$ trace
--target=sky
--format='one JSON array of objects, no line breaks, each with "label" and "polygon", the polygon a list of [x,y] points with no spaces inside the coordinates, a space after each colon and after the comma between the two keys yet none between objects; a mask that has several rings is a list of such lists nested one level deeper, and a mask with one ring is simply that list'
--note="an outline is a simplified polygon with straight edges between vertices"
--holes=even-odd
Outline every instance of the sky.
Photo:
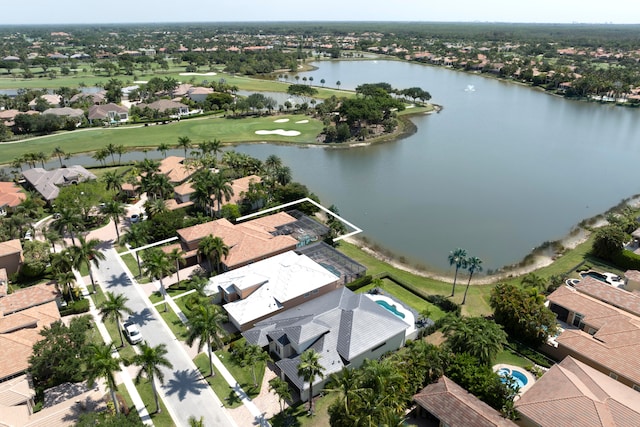
[{"label": "sky", "polygon": [[172,0],[109,0],[97,3],[78,0],[3,0],[0,9],[0,25],[23,24],[80,24],[105,23],[204,22],[274,21],[416,21],[439,22],[517,22],[540,23],[594,23],[635,24],[640,23],[640,2],[636,0],[537,0],[533,1],[515,0],[323,0],[316,1],[292,0],[269,1],[265,0],[208,0],[183,2]]}]

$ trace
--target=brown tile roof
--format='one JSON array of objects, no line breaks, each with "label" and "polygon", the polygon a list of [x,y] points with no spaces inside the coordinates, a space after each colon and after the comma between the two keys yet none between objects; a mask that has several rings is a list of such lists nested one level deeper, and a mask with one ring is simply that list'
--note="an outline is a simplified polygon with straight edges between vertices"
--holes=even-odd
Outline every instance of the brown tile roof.
[{"label": "brown tile roof", "polygon": [[186,207],[191,206],[194,204],[192,201],[190,201],[183,203],[179,203],[174,199],[170,199],[165,201],[165,205],[166,209],[171,211]]},{"label": "brown tile roof", "polygon": [[4,242],[0,242],[0,257],[2,257],[18,253],[21,253],[23,249],[21,243],[19,239],[14,239]]},{"label": "brown tile roof", "polygon": [[0,314],[7,315],[24,310],[28,308],[54,301],[59,295],[54,284],[39,284],[27,288],[21,289],[0,299]]},{"label": "brown tile roof", "polygon": [[184,163],[185,158],[177,156],[169,156],[162,160],[159,166],[159,172],[167,176],[172,183],[179,183],[184,181],[196,172],[196,168],[185,164]]},{"label": "brown tile roof", "polygon": [[185,244],[197,242],[208,235],[221,237],[225,244],[230,247],[229,254],[222,262],[230,269],[248,262],[295,248],[298,242],[295,238],[285,235],[275,236],[269,233],[275,231],[275,225],[283,225],[297,220],[286,213],[282,212],[236,225],[225,219],[221,219],[178,230],[179,237]]},{"label": "brown tile roof", "polygon": [[522,415],[543,427],[568,426],[595,427],[640,426],[640,393],[616,381],[604,374],[569,356],[559,364],[555,365],[526,392],[515,403],[516,408]]},{"label": "brown tile roof", "polygon": [[261,178],[256,175],[251,175],[246,177],[245,177],[234,180],[230,183],[233,190],[233,194],[228,203],[233,204],[239,204],[243,197],[242,193],[246,193],[248,191],[250,183],[261,183]]},{"label": "brown tile roof", "polygon": [[636,281],[640,281],[640,271],[636,270],[627,270],[624,275],[627,279]]},{"label": "brown tile roof", "polygon": [[480,427],[517,426],[513,422],[503,417],[495,410],[485,403],[481,401],[444,375],[435,383],[429,385],[412,397],[415,402],[435,416],[442,422],[451,427]]},{"label": "brown tile roof", "polygon": [[[28,366],[28,359],[32,352],[33,345],[42,338],[39,332],[45,327],[60,319],[60,315],[55,300],[44,304],[28,308],[20,312],[3,317],[2,321],[7,324],[13,323],[14,328],[8,328],[7,332],[0,331],[0,379],[17,374],[26,370]],[[12,317],[18,316],[18,322],[13,322]],[[22,322],[22,327],[16,330],[15,327]],[[35,319],[35,325],[33,321],[27,322],[31,319]],[[7,299],[7,296],[0,301]]]},{"label": "brown tile roof", "polygon": [[575,286],[578,291],[591,296],[599,300],[626,311],[640,317],[640,297],[622,289],[603,283],[591,277],[587,276]]},{"label": "brown tile roof", "polygon": [[[582,330],[567,329],[556,338],[558,345],[571,351],[573,356],[587,363],[595,363],[616,374],[621,377],[626,377],[636,384],[640,384],[640,360],[637,356],[640,352],[640,318],[628,312],[612,306],[589,295],[582,293],[577,289],[562,286],[552,293],[548,298],[551,302],[574,312],[580,313],[585,316],[583,320],[585,324],[598,330],[593,336]],[[630,297],[634,294],[626,292]]]},{"label": "brown tile roof", "polygon": [[25,200],[27,196],[23,191],[22,193],[22,188],[18,186],[13,182],[0,182],[0,206],[6,206],[14,208],[21,204],[21,202]]}]

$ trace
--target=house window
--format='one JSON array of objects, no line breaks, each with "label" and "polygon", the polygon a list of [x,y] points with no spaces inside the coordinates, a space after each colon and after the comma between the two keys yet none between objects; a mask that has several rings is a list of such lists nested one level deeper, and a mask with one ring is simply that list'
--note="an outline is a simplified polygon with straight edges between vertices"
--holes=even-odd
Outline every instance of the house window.
[{"label": "house window", "polygon": [[579,313],[575,313],[574,316],[572,324],[577,327],[581,329],[582,329],[583,325],[582,321],[584,317],[584,315]]},{"label": "house window", "polygon": [[312,292],[314,294],[316,294],[320,291],[318,289],[314,289]]},{"label": "house window", "polygon": [[640,386],[636,384],[634,384],[633,387],[634,390],[640,392]]},{"label": "house window", "polygon": [[618,375],[612,372],[610,372],[609,375],[612,379],[616,380],[618,379]]},{"label": "house window", "polygon": [[312,293],[308,292],[304,294],[304,298],[308,298],[311,294]]}]

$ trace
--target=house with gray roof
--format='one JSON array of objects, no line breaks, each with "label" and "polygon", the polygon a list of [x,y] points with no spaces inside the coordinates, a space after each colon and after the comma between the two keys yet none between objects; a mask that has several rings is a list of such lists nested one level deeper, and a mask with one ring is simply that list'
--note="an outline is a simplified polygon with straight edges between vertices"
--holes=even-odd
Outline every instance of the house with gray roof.
[{"label": "house with gray roof", "polygon": [[42,168],[33,168],[23,171],[23,176],[26,181],[27,185],[37,191],[48,203],[57,197],[59,193],[59,187],[74,184],[88,180],[95,180],[96,176],[80,165],[73,165],[68,167],[48,171]]},{"label": "house with gray roof", "polygon": [[88,115],[89,121],[92,125],[94,120],[101,120],[105,122],[114,124],[118,123],[127,122],[129,118],[128,114],[129,112],[128,108],[112,103],[93,105],[89,108]]},{"label": "house with gray roof", "polygon": [[303,401],[309,400],[309,384],[297,373],[301,353],[308,349],[314,349],[320,356],[320,362],[324,369],[324,379],[317,378],[313,385],[314,392],[320,393],[330,374],[339,372],[344,368],[358,368],[368,359],[377,359],[387,352],[397,350],[405,344],[405,332],[409,325],[365,295],[355,293],[346,288],[339,288],[329,293],[275,315],[258,323],[251,329],[242,333],[248,343],[268,347],[269,352],[277,356],[279,360],[276,364],[281,377],[297,388]]}]

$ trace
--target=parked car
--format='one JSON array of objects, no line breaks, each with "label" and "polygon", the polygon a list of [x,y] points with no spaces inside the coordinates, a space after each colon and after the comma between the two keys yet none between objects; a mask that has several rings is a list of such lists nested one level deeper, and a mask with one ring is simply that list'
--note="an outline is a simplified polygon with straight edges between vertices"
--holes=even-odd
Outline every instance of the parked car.
[{"label": "parked car", "polygon": [[132,214],[130,217],[130,222],[133,223],[137,223],[141,219],[139,214]]},{"label": "parked car", "polygon": [[127,338],[131,344],[136,344],[142,341],[142,336],[139,329],[136,324],[130,321],[128,321],[123,324],[123,330]]},{"label": "parked car", "polygon": [[24,237],[24,240],[29,240],[29,241],[33,240],[32,234],[31,230],[27,230]]}]

